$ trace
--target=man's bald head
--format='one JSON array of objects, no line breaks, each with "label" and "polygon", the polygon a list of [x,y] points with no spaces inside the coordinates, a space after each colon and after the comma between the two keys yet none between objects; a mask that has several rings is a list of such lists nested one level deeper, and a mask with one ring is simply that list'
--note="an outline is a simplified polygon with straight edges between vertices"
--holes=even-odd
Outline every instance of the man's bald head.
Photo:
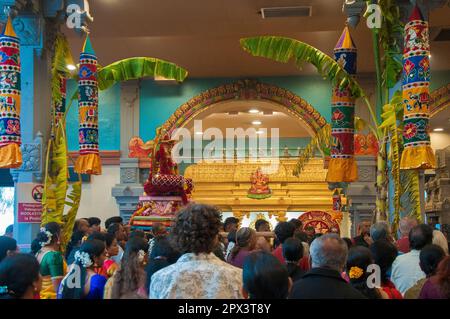
[{"label": "man's bald head", "polygon": [[418,225],[417,220],[414,219],[409,217],[404,217],[400,220],[399,225],[399,229],[400,233],[404,236],[408,235],[411,229],[416,226]]}]

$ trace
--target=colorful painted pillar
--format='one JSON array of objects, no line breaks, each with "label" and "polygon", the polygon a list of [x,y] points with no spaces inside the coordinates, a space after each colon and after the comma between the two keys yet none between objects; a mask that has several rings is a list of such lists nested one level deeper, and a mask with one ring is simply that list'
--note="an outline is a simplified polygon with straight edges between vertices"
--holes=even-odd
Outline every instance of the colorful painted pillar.
[{"label": "colorful painted pillar", "polygon": [[[332,129],[331,133],[332,137],[331,144],[331,154],[326,181],[330,183],[348,182],[352,182],[358,179],[357,165],[354,156],[354,116],[355,100],[351,93],[351,90],[347,87],[341,88],[338,82],[333,90],[332,99],[332,108],[331,123]],[[351,37],[348,27],[346,26],[334,50],[334,58],[346,72],[353,76],[356,74],[357,66],[357,50]]]},{"label": "colorful painted pillar", "polygon": [[436,161],[434,153],[431,147],[429,132],[429,110],[430,96],[429,92],[430,78],[430,50],[428,22],[423,19],[420,9],[416,6],[413,10],[408,22],[405,26],[405,33],[403,59],[403,73],[402,84],[404,108],[404,116],[403,121],[404,127],[403,132],[404,148],[401,159],[400,169],[428,169],[436,167]]},{"label": "colorful painted pillar", "polygon": [[3,32],[0,37],[0,168],[19,168],[22,164],[22,154],[20,149],[21,143],[21,128],[20,121],[21,99],[21,84],[20,47],[19,39],[16,35],[9,16]]},{"label": "colorful painted pillar", "polygon": [[100,175],[102,170],[99,152],[98,119],[98,94],[97,71],[97,58],[93,49],[89,36],[87,36],[80,56],[79,77],[78,88],[79,86],[79,136],[80,154],[75,164],[75,171],[84,174]]}]

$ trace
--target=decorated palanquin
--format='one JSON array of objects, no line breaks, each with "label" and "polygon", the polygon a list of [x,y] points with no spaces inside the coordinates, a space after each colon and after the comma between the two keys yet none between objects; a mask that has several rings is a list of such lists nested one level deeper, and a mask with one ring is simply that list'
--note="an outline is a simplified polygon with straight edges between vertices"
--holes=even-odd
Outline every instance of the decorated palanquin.
[{"label": "decorated palanquin", "polygon": [[311,225],[315,230],[315,234],[319,233],[324,234],[330,232],[335,232],[340,233],[340,229],[337,216],[333,216],[332,214],[322,211],[312,211],[302,214],[299,218],[303,224],[303,229]]},{"label": "decorated palanquin", "polygon": [[[161,223],[169,228],[178,210],[189,202],[189,197],[193,188],[193,184],[191,179],[187,179],[178,173],[178,167],[171,155],[172,149],[177,141],[169,139],[169,135],[158,131],[157,136],[151,143],[146,143],[151,159],[151,163],[149,176],[144,186],[145,195],[140,197],[139,203],[137,209],[131,217],[130,222],[130,226],[146,229],[151,229],[154,223]],[[130,140],[130,146],[132,145]]]}]

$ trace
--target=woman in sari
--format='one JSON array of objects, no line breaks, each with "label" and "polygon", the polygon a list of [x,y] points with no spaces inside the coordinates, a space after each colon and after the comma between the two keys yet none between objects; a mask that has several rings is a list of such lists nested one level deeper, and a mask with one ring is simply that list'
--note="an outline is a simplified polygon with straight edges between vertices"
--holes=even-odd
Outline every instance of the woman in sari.
[{"label": "woman in sari", "polygon": [[147,262],[147,254],[149,246],[145,239],[138,237],[134,237],[127,242],[123,258],[122,257],[121,266],[107,282],[105,289],[104,299],[134,299],[147,298],[147,290],[145,286],[146,282],[146,273],[144,269]]},{"label": "woman in sari", "polygon": [[[78,252],[75,253],[75,262],[70,266],[69,271],[62,281],[58,293],[58,299],[103,299],[104,288],[106,281],[105,277],[96,273],[94,270],[95,267],[101,267],[106,257],[105,243],[96,239],[85,241],[81,246]],[[80,283],[78,285],[73,283]]]},{"label": "woman in sari", "polygon": [[117,263],[112,259],[112,257],[117,256],[119,252],[119,245],[117,240],[113,234],[107,233],[105,235],[106,251],[106,255],[107,257],[103,264],[103,273],[107,274],[107,279],[113,276],[118,267]]},{"label": "woman in sari", "polygon": [[40,265],[40,273],[42,277],[42,289],[40,293],[40,299],[56,299],[56,293],[60,283],[65,274],[65,264],[64,259],[60,251],[60,238],[61,228],[59,224],[55,222],[51,222],[42,227],[32,245],[32,251],[35,255]]}]

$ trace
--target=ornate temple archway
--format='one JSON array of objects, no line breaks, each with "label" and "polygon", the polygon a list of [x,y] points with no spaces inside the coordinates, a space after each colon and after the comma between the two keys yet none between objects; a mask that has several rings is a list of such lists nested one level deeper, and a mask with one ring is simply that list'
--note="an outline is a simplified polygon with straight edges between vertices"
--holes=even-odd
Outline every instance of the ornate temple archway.
[{"label": "ornate temple archway", "polygon": [[223,85],[207,90],[199,94],[180,106],[161,127],[166,131],[171,134],[175,129],[183,127],[196,117],[201,113],[209,109],[219,102],[234,100],[264,100],[273,102],[279,105],[290,115],[304,123],[314,135],[327,123],[324,117],[310,104],[299,96],[290,91],[280,87],[270,84],[263,83],[256,80],[252,80],[246,79]]}]

